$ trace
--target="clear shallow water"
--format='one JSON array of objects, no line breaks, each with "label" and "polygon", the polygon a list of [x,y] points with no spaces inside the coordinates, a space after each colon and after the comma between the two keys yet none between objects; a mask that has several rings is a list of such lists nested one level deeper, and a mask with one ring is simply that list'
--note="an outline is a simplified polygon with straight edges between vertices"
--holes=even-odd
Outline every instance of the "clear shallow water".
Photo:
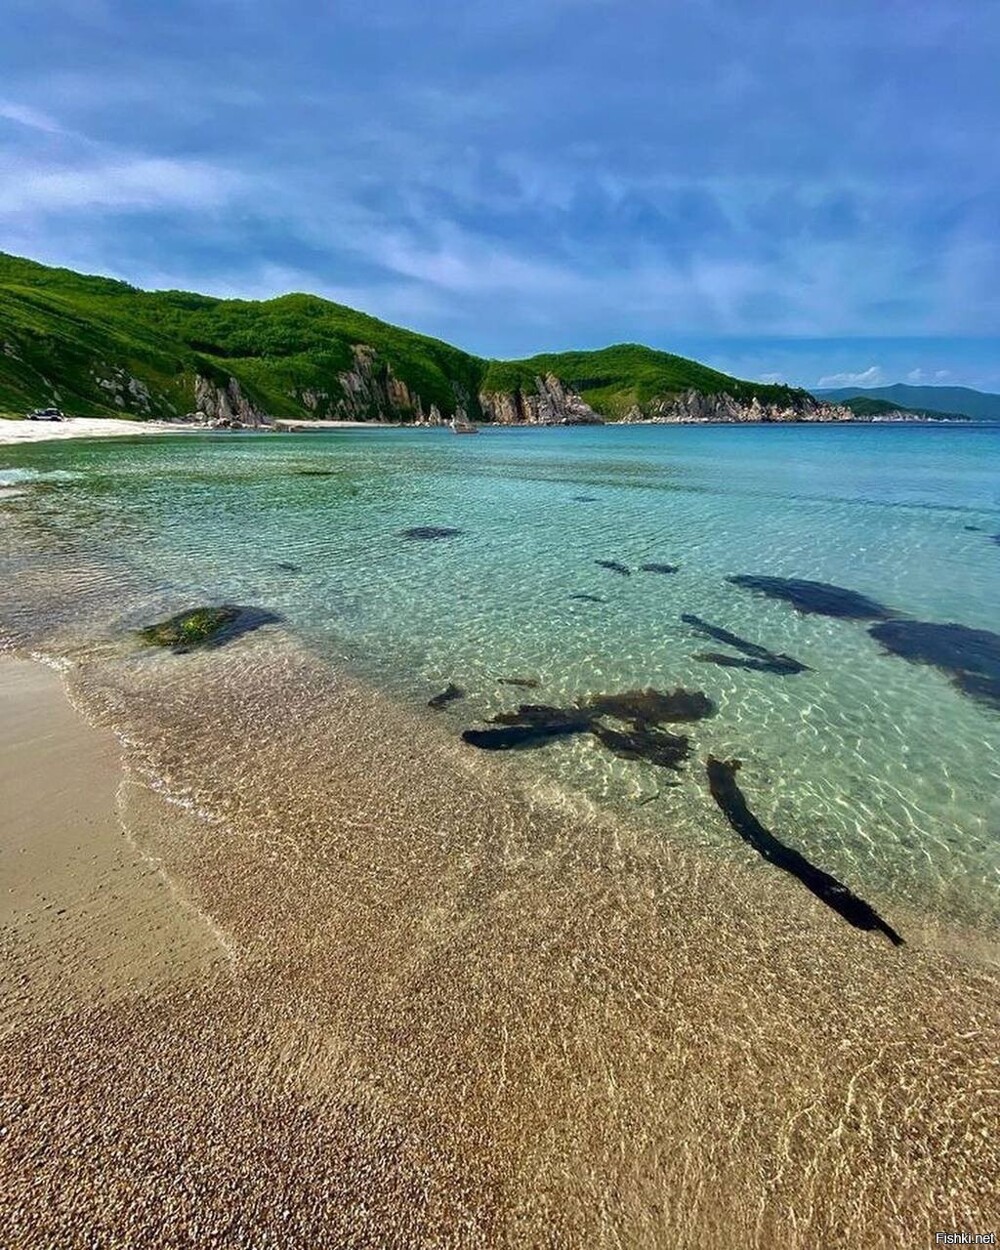
[{"label": "clear shallow water", "polygon": [[[921,619],[995,630],[1000,619],[1000,550],[989,538],[1000,529],[1000,431],[981,428],[867,427],[649,427],[487,431],[469,440],[445,432],[364,430],[301,436],[137,439],[0,449],[0,482],[27,491],[2,505],[12,520],[29,519],[36,544],[55,549],[83,544],[96,566],[105,560],[109,626],[131,624],[137,607],[116,596],[114,569],[124,562],[166,612],[207,601],[249,602],[278,611],[323,654],[355,666],[401,700],[420,706],[452,680],[467,696],[433,717],[459,731],[521,701],[564,704],[583,694],[641,686],[701,688],[719,704],[718,716],[689,727],[696,749],[677,789],[665,789],[663,769],[613,757],[592,738],[572,739],[509,760],[525,781],[621,812],[647,831],[746,855],[708,796],[702,761],[709,752],[746,761],[740,778],[752,808],[777,835],[883,908],[902,902],[940,917],[996,927],[1000,854],[1000,715],[960,694],[939,671],[884,655],[861,623],[807,615],[729,584],[726,575],[746,573],[817,579],[850,588]],[[808,664],[810,672],[783,677],[699,663],[696,652],[727,649],[698,636],[679,619],[688,612]],[[437,542],[405,539],[405,528],[430,525],[458,528],[460,534]],[[641,562],[679,564],[675,575],[640,572]],[[537,678],[535,691],[503,686],[499,677]],[[596,560],[618,560],[633,571],[628,578],[597,566]]]}]

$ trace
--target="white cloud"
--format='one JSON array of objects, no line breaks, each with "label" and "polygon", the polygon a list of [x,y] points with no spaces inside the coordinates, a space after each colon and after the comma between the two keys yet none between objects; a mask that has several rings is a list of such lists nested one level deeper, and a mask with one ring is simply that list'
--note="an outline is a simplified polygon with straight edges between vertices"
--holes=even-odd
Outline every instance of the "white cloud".
[{"label": "white cloud", "polygon": [[857,372],[844,372],[821,377],[815,385],[819,388],[850,386],[873,387],[885,384],[885,375],[881,367],[877,365],[871,365],[867,369]]},{"label": "white cloud", "polygon": [[52,118],[48,115],[31,107],[19,104],[13,101],[0,100],[0,118],[11,121],[31,129],[51,134],[62,133],[62,127]]},{"label": "white cloud", "polygon": [[71,213],[81,210],[104,209],[206,208],[217,207],[228,200],[244,179],[232,172],[203,162],[133,156],[104,159],[83,166],[55,168],[28,162],[5,161],[6,173],[0,183],[0,215]]}]

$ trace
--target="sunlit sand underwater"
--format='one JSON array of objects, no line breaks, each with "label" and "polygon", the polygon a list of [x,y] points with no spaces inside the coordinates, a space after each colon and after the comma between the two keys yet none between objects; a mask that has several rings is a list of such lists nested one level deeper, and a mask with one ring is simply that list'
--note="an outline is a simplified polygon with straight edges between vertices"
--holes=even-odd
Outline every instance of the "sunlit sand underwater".
[{"label": "sunlit sand underwater", "polygon": [[[707,755],[743,760],[739,781],[755,814],[775,835],[888,913],[898,904],[941,921],[996,928],[1000,853],[999,715],[995,707],[960,690],[947,671],[890,655],[867,631],[872,622],[804,611],[726,580],[744,574],[813,580],[860,592],[900,617],[990,630],[1000,619],[1000,549],[995,542],[1000,433],[985,428],[864,426],[488,430],[472,440],[442,432],[363,430],[311,435],[44,445],[5,451],[0,479],[13,490],[4,511],[45,549],[86,548],[88,593],[106,596],[108,618],[122,628],[201,602],[248,604],[276,612],[307,645],[459,735],[525,703],[566,707],[587,696],[647,687],[704,691],[717,714],[671,730],[689,735],[692,753],[678,772],[613,754],[592,734],[570,735],[504,758],[522,785],[573,807],[611,810],[647,832],[728,854],[749,855],[712,803],[703,766]],[[800,663],[802,671],[778,673],[737,666],[741,653],[706,637],[685,615]],[[122,568],[143,595],[122,601]],[[451,685],[454,693],[438,711],[425,705]]]}]

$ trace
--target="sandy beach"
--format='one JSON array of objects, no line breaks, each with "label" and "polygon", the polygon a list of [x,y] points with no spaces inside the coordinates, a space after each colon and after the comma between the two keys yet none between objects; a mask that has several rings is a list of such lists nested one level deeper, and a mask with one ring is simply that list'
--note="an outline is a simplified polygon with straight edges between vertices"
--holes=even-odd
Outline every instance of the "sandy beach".
[{"label": "sandy beach", "polygon": [[[70,417],[61,422],[30,421],[26,419],[0,419],[0,446],[79,438],[116,437],[146,435],[186,434],[216,434],[225,435],[232,432],[193,423],[158,421],[137,421],[114,418]],[[387,422],[331,421],[318,420],[314,421],[276,421],[273,426],[276,432],[299,433],[317,433],[349,429],[371,429],[402,428],[400,423]],[[272,432],[268,430],[259,431],[251,428],[238,433]]]},{"label": "sandy beach", "polygon": [[[621,830],[524,804],[495,771],[470,773],[461,753],[374,694],[328,673],[291,644],[262,648],[249,638],[218,653],[111,675],[97,664],[75,674],[73,685],[99,723],[112,715],[125,734],[125,774],[118,739],[84,724],[66,702],[57,673],[20,660],[0,665],[0,805],[14,816],[4,830],[4,941],[12,983],[0,1049],[0,1218],[13,1245],[695,1246],[734,1236],[740,1244],[924,1244],[937,1227],[989,1228],[996,1215],[995,968],[854,933],[775,874],[699,860],[674,849],[623,842]],[[184,802],[166,802],[150,777],[163,778]],[[219,743],[242,743],[220,770]],[[155,707],[157,746],[145,736]]]},{"label": "sandy beach", "polygon": [[32,421],[25,419],[0,419],[0,445],[20,444],[77,438],[110,437],[205,432],[203,428],[188,424],[156,421],[136,421],[113,418],[70,417],[60,422]]}]

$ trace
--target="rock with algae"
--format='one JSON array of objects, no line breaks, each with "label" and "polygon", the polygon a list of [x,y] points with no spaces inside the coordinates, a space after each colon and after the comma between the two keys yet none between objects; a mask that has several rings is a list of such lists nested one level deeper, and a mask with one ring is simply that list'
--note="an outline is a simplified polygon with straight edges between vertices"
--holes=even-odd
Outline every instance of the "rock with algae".
[{"label": "rock with algae", "polygon": [[138,631],[140,639],[147,645],[168,648],[176,654],[183,654],[197,648],[218,647],[266,624],[279,622],[282,618],[274,613],[263,609],[232,605],[209,606],[205,605],[183,611],[167,619],[149,626]]}]

